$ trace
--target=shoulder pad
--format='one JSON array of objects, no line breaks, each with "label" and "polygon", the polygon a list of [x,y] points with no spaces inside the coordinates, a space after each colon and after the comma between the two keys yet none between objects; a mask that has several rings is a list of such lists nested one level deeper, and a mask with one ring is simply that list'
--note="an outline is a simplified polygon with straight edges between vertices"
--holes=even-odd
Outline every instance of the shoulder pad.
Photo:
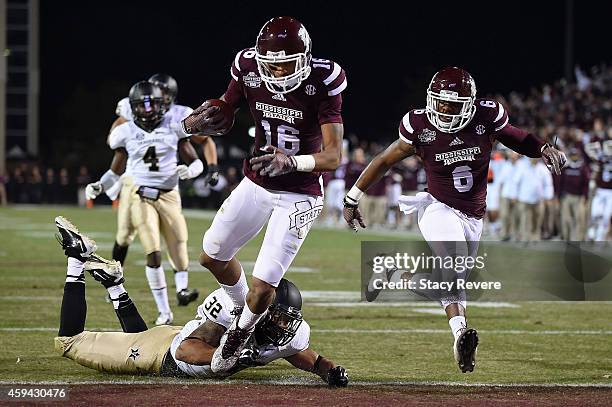
[{"label": "shoulder pad", "polygon": [[316,75],[323,83],[327,92],[328,96],[334,96],[341,93],[346,88],[348,84],[345,71],[338,63],[330,60],[317,58],[313,58],[311,62],[312,70],[312,75]]}]

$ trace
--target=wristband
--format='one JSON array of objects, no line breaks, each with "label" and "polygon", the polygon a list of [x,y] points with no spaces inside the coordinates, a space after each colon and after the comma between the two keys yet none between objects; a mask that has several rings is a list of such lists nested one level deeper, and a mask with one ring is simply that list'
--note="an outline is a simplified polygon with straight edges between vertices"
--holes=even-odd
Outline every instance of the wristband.
[{"label": "wristband", "polygon": [[120,176],[121,175],[115,174],[110,168],[100,179],[99,181],[103,188],[103,192],[109,189],[119,180]]},{"label": "wristband", "polygon": [[364,192],[359,189],[355,184],[349,191],[346,196],[357,203],[358,203],[364,194]]},{"label": "wristband", "polygon": [[312,172],[315,166],[315,159],[313,155],[299,155],[297,156],[293,156],[294,161],[295,159],[296,166],[296,170],[302,172]]}]

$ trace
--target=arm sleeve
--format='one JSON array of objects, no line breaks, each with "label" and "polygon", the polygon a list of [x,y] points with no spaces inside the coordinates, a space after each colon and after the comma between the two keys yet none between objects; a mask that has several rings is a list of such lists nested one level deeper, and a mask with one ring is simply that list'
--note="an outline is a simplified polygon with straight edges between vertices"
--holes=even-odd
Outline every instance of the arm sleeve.
[{"label": "arm sleeve", "polygon": [[224,96],[225,101],[231,106],[236,109],[244,96],[242,79],[242,75],[240,61],[245,50],[241,50],[243,51],[238,52],[235,57],[230,69],[231,78]]},{"label": "arm sleeve", "polygon": [[413,128],[410,122],[410,112],[408,112],[402,119],[399,125],[399,138],[403,141],[408,144],[414,145],[416,140],[415,139],[416,136]]},{"label": "arm sleeve", "polygon": [[109,145],[112,150],[115,150],[119,148],[126,148],[126,123],[115,128],[110,134],[108,140]]},{"label": "arm sleeve", "polygon": [[537,158],[541,157],[541,149],[545,143],[538,137],[530,133],[509,124],[507,124],[495,134],[496,139],[502,143],[502,144],[518,153],[533,158]]}]

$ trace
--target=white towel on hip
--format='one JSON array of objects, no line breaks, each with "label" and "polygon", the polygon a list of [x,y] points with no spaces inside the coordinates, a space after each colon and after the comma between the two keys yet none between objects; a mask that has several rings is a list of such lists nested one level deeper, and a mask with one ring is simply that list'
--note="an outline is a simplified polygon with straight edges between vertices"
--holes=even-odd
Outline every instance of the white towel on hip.
[{"label": "white towel on hip", "polygon": [[404,213],[408,215],[426,206],[435,201],[435,198],[430,194],[426,192],[420,192],[413,196],[407,196],[403,195],[399,197],[398,201],[399,205],[399,209]]}]

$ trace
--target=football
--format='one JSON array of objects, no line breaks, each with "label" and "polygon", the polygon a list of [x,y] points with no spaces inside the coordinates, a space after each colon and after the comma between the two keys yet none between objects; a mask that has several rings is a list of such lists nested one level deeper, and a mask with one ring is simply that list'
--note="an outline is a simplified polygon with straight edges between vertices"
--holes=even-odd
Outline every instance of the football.
[{"label": "football", "polygon": [[224,101],[220,99],[209,99],[205,101],[209,103],[213,106],[219,107],[219,112],[215,115],[221,117],[214,122],[220,121],[220,125],[216,126],[218,129],[211,134],[220,136],[227,134],[233,126],[234,122],[234,110],[229,104]]}]

